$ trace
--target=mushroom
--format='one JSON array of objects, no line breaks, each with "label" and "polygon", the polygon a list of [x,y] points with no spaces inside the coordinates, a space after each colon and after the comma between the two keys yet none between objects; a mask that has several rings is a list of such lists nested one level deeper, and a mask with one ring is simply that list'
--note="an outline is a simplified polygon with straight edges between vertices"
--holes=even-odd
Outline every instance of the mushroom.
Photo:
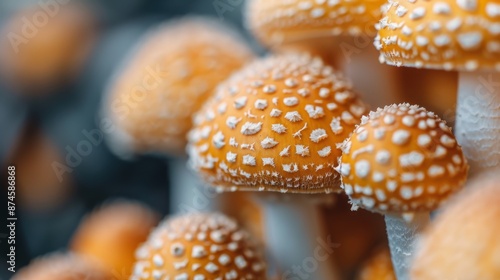
[{"label": "mushroom", "polygon": [[378,25],[379,32],[374,44],[381,52],[380,61],[391,65],[459,71],[459,83],[455,130],[457,139],[464,148],[464,152],[471,165],[471,174],[476,173],[488,168],[498,166],[500,162],[500,143],[497,139],[497,132],[500,128],[498,104],[498,85],[500,65],[500,4],[496,1],[456,0],[430,1],[415,0],[417,1],[390,1],[384,17]]},{"label": "mushroom", "polygon": [[248,27],[257,38],[266,46],[279,51],[286,51],[291,49],[295,51],[307,51],[315,55],[319,55],[328,63],[344,71],[348,77],[352,80],[360,92],[364,100],[373,105],[383,105],[394,101],[398,88],[394,73],[395,69],[377,63],[378,55],[370,43],[376,34],[375,25],[381,16],[381,6],[387,1],[381,0],[362,0],[316,1],[312,0],[300,1],[278,0],[271,1],[265,0],[249,0],[246,13]]},{"label": "mushroom", "polygon": [[[268,246],[274,259],[279,262],[278,268],[289,269],[306,261],[314,252],[318,238],[324,238],[316,199],[332,198],[326,194],[340,191],[340,176],[334,169],[341,152],[336,146],[348,136],[367,108],[352,90],[350,82],[334,71],[332,67],[325,65],[321,59],[299,54],[288,54],[268,57],[250,64],[235,74],[220,86],[214,96],[210,98],[195,116],[195,124],[189,135],[188,149],[191,167],[207,182],[219,191],[253,191],[282,193],[275,195],[261,195],[265,210],[265,227]],[[322,269],[317,269],[311,277],[315,279],[332,279],[329,271],[321,278]]]},{"label": "mushroom", "polygon": [[467,177],[468,165],[461,149],[447,124],[433,113],[415,105],[402,104],[389,106],[370,113],[368,117],[363,117],[361,124],[357,126],[353,133],[342,145],[343,152],[339,169],[342,175],[343,189],[350,198],[354,208],[359,207],[385,215],[387,232],[395,271],[399,279],[408,279],[408,265],[414,251],[414,239],[429,221],[429,212],[435,209],[449,196],[461,188]]},{"label": "mushroom", "polygon": [[261,258],[261,252],[247,232],[240,229],[235,221],[221,214],[213,213],[195,213],[167,218],[152,232],[147,242],[137,249],[136,254],[137,259],[134,269],[134,273],[129,280],[139,280],[174,279],[178,280],[229,279],[266,279],[266,267]]},{"label": "mushroom", "polygon": [[500,279],[500,224],[498,223],[500,215],[500,178],[497,170],[495,174],[486,174],[470,182],[465,190],[449,201],[438,216],[424,233],[419,241],[419,246],[411,266],[411,279],[478,279],[491,280]]},{"label": "mushroom", "polygon": [[31,262],[29,265],[19,270],[12,278],[12,280],[83,280],[108,280],[114,277],[99,265],[79,255],[71,253],[53,253],[49,255],[40,257]]},{"label": "mushroom", "polygon": [[83,68],[97,34],[97,20],[89,8],[80,4],[74,4],[62,5],[56,4],[58,11],[54,13],[48,5],[42,8],[38,5],[25,8],[20,10],[11,17],[0,31],[0,35],[3,39],[0,43],[0,78],[8,85],[20,94],[27,95],[45,95],[54,91],[74,80]]},{"label": "mushroom", "polygon": [[384,246],[378,247],[375,251],[361,267],[357,276],[355,280],[397,280],[394,271],[391,260],[390,250],[386,243]]},{"label": "mushroom", "polygon": [[157,214],[142,204],[135,202],[121,200],[107,203],[84,219],[79,226],[72,239],[70,247],[72,251],[96,261],[103,265],[103,266],[114,275],[115,279],[120,280],[128,279],[132,271],[131,269],[135,261],[135,257],[134,252],[139,245],[146,240],[152,228],[157,224],[158,220]]},{"label": "mushroom", "polygon": [[192,125],[191,116],[209,96],[218,84],[251,59],[253,55],[240,36],[233,30],[213,19],[201,17],[188,17],[168,22],[153,29],[141,42],[125,66],[112,82],[105,103],[104,113],[116,127],[116,133],[108,135],[107,139],[115,153],[124,157],[129,157],[133,154],[160,153],[175,157],[169,160],[171,183],[171,212],[179,212],[182,204],[191,205],[193,189],[198,182],[193,182],[191,174],[186,169],[185,155],[186,135]]}]

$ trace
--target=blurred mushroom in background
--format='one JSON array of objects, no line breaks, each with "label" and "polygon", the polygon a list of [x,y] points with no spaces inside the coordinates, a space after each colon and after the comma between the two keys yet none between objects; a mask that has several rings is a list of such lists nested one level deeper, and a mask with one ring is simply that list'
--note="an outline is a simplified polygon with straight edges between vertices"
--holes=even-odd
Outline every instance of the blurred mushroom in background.
[{"label": "blurred mushroom in background", "polygon": [[469,182],[466,188],[449,201],[440,214],[430,225],[421,238],[418,249],[413,261],[410,274],[411,278],[416,280],[425,279],[472,279],[493,280],[500,279],[500,224],[498,223],[500,215],[500,177],[497,171],[492,171],[491,174],[482,175]]},{"label": "blurred mushroom in background", "polygon": [[375,25],[381,18],[381,10],[386,1],[382,0],[300,1],[277,0],[273,1],[263,0],[249,0],[247,6],[247,26],[260,42],[277,52],[290,51],[306,51],[320,56],[328,63],[343,71],[359,91],[362,98],[369,104],[376,107],[400,101],[399,92],[397,70],[379,63],[378,59],[379,55],[371,43],[376,35]]},{"label": "blurred mushroom in background", "polygon": [[88,259],[73,253],[53,253],[48,255],[40,257],[31,262],[29,265],[19,271],[13,276],[12,280],[110,280],[112,276],[102,267],[98,264]]},{"label": "blurred mushroom in background", "polygon": [[73,179],[69,173],[62,181],[54,171],[52,165],[56,162],[62,162],[63,155],[57,148],[56,144],[44,134],[35,122],[30,122],[26,127],[9,160],[9,164],[13,165],[17,168],[16,179],[16,203],[25,210],[29,211],[40,212],[48,211],[56,209],[68,201],[73,194],[75,188]]},{"label": "blurred mushroom in background", "polygon": [[128,157],[138,154],[153,153],[171,156],[169,163],[171,180],[171,213],[180,212],[180,208],[186,205],[191,206],[194,188],[199,185],[191,173],[187,172],[185,156],[186,135],[192,124],[192,115],[211,94],[218,84],[230,76],[233,72],[241,67],[253,57],[252,51],[246,46],[244,41],[236,31],[212,18],[202,17],[188,17],[172,20],[152,29],[141,41],[112,81],[104,101],[103,113],[116,125],[118,131],[108,137],[109,146],[117,155]]},{"label": "blurred mushroom in background", "polygon": [[323,221],[327,228],[327,233],[332,237],[330,238],[340,245],[336,249],[331,261],[338,266],[344,279],[350,279],[353,274],[362,261],[364,261],[368,254],[377,244],[386,239],[386,233],[384,220],[381,216],[362,209],[353,212],[347,198],[344,194],[338,194],[334,205],[324,206],[322,210],[323,217]]},{"label": "blurred mushroom in background", "polygon": [[360,268],[356,280],[397,280],[392,264],[391,259],[390,251],[388,246],[389,245],[385,244],[375,249],[369,258],[364,263]]},{"label": "blurred mushroom in background", "polygon": [[74,4],[70,3],[62,4],[54,0],[50,5],[39,5],[25,7],[15,13],[5,24],[0,32],[0,36],[5,39],[0,41],[0,77],[12,90],[25,96],[42,96],[55,91],[73,81],[82,70],[97,34],[97,21],[92,11],[82,3]]},{"label": "blurred mushroom in background", "polygon": [[146,240],[151,230],[159,222],[159,216],[146,206],[139,203],[125,200],[117,200],[115,201],[109,201],[83,219],[73,237],[70,248],[73,252],[87,257],[100,264],[113,275],[113,279],[120,280],[128,280],[132,273],[132,269],[135,259],[134,253],[138,246]]}]

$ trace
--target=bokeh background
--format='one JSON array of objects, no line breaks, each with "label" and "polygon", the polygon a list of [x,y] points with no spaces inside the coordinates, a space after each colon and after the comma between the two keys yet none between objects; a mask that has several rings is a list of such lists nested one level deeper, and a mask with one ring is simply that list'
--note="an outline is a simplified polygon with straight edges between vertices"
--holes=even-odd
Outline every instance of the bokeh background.
[{"label": "bokeh background", "polygon": [[[75,232],[83,218],[105,202],[121,199],[131,199],[145,204],[162,216],[183,210],[181,205],[170,205],[168,165],[176,163],[162,156],[139,155],[132,160],[124,160],[114,155],[105,141],[101,139],[92,145],[88,154],[80,157],[75,154],[82,142],[88,140],[87,135],[99,129],[101,124],[100,109],[109,82],[150,28],[169,19],[190,15],[207,15],[235,28],[242,34],[256,54],[262,55],[266,52],[244,27],[244,0],[5,0],[0,0],[0,104],[0,176],[2,184],[1,225],[6,220],[6,171],[8,165],[16,165],[17,181],[16,209],[17,217],[16,265],[19,269],[38,257],[54,251],[63,251],[67,249]],[[324,208],[323,215],[331,236],[340,246],[332,260],[342,267],[348,279],[355,275],[357,266],[361,265],[371,253],[386,242],[382,216],[360,210],[353,215],[345,198],[339,196],[336,205]],[[58,19],[60,14],[50,18],[47,25],[55,24],[56,28],[67,25],[70,32],[56,45],[57,38],[50,35],[36,35],[25,44],[19,44],[19,52],[29,52],[19,69],[12,67],[13,54],[8,32],[22,32],[23,16],[30,17],[48,3],[58,3],[59,8],[71,7],[72,11],[63,19]],[[450,82],[424,83],[403,88],[401,92],[407,94],[392,102],[404,101],[421,104],[447,118],[454,115],[452,107],[455,89],[441,89],[447,85],[454,85],[457,77],[446,74]],[[442,73],[405,68],[398,79],[404,85],[435,77],[443,78]],[[5,260],[7,249],[7,229],[2,227],[0,231],[0,279],[10,279]],[[53,80],[31,78],[57,68],[62,64],[70,64]],[[54,163],[75,163],[60,179],[54,170]],[[447,90],[452,94],[440,101],[432,93]],[[63,60],[51,59],[62,53]],[[38,43],[38,48],[28,48]],[[374,108],[382,104],[371,104]],[[233,210],[221,208],[229,213]]]},{"label": "bokeh background", "polygon": [[[64,173],[62,182],[58,180],[52,166],[55,161],[64,163],[70,150],[75,150],[80,141],[85,140],[84,131],[92,131],[100,126],[98,113],[103,95],[110,79],[131,50],[151,26],[166,20],[188,14],[210,15],[236,27],[249,39],[242,26],[241,4],[218,16],[213,1],[199,0],[190,1],[180,0],[123,0],[87,1],[71,0],[59,6],[81,5],[77,9],[90,22],[93,34],[87,43],[80,40],[83,35],[72,36],[67,40],[76,40],[75,44],[89,43],[88,52],[75,77],[64,81],[64,86],[47,92],[33,94],[15,87],[4,79],[0,83],[0,158],[3,171],[7,165],[15,165],[17,169],[17,268],[22,267],[35,257],[57,250],[64,250],[80,221],[91,210],[105,201],[116,198],[131,198],[145,203],[162,215],[167,214],[170,208],[168,195],[169,185],[167,161],[162,158],[153,156],[140,156],[131,161],[124,161],[113,155],[104,141],[92,146],[92,151],[70,172]],[[0,29],[5,30],[9,21],[20,11],[28,7],[41,8],[39,2],[48,3],[52,1],[7,1],[0,1]],[[7,228],[0,228],[1,253],[0,279],[9,279],[5,260]],[[6,189],[2,188],[2,205],[6,205]],[[4,45],[9,39],[3,32],[1,40]],[[2,172],[2,186],[6,181],[6,172]],[[19,51],[23,51],[24,44],[20,44]],[[30,61],[35,68],[37,60]],[[8,63],[0,59],[0,65]],[[2,210],[2,222],[6,212]],[[254,48],[259,51],[256,42]]]}]

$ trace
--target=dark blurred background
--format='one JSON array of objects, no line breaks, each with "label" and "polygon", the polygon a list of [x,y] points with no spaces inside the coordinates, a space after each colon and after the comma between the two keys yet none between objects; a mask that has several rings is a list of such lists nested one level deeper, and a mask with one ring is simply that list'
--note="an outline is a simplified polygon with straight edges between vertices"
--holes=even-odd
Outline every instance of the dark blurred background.
[{"label": "dark blurred background", "polygon": [[[114,156],[103,141],[93,144],[90,152],[79,160],[75,152],[86,138],[85,133],[90,133],[100,126],[98,114],[100,103],[110,78],[133,47],[149,27],[170,18],[191,14],[210,15],[236,27],[249,38],[243,28],[241,9],[244,1],[170,0],[109,0],[67,1],[59,0],[60,6],[79,4],[77,10],[82,9],[83,19],[90,22],[90,42],[76,42],[76,44],[88,44],[84,58],[74,76],[63,78],[64,87],[42,89],[42,84],[30,89],[30,79],[21,77],[14,86],[4,79],[0,80],[0,158],[2,166],[2,184],[7,183],[6,172],[8,165],[15,165],[17,169],[17,179],[16,213],[18,218],[17,229],[16,265],[18,270],[34,258],[52,251],[64,249],[83,216],[96,206],[107,200],[119,197],[130,198],[142,201],[163,215],[169,210],[167,162],[160,157],[142,156],[133,161],[124,161]],[[19,1],[1,0],[0,5],[1,44],[10,43],[8,35],[10,21],[22,9],[32,6],[36,9],[55,0]],[[0,228],[1,255],[0,270],[0,279],[8,279],[5,258],[7,228]],[[57,162],[63,164],[68,161],[75,161],[75,166],[62,172],[62,181],[56,174]],[[8,68],[9,55],[0,56],[0,68]],[[26,61],[28,69],[37,66],[37,60]],[[2,203],[2,225],[4,220],[6,199]],[[83,36],[77,35],[68,40],[81,40]],[[6,198],[7,191],[5,187],[1,196]],[[257,52],[257,43],[251,41]],[[19,45],[19,51],[23,51],[24,45]]]}]

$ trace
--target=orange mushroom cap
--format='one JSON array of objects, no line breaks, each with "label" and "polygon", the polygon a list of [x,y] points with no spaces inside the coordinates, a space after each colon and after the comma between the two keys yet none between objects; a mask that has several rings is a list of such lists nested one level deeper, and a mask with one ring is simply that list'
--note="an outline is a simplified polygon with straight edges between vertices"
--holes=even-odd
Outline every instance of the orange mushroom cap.
[{"label": "orange mushroom cap", "polygon": [[370,112],[369,117],[363,117],[362,122],[342,145],[343,152],[340,168],[344,190],[354,204],[372,211],[384,213],[427,212],[433,210],[451,194],[461,188],[467,177],[468,165],[460,147],[450,129],[439,117],[419,106],[406,104],[387,106],[374,112]]},{"label": "orange mushroom cap", "polygon": [[433,1],[416,0],[412,1],[391,1],[386,7],[383,18],[378,25],[379,32],[374,44],[381,53],[380,60],[388,64],[400,66],[419,67],[452,70],[460,70],[473,71],[480,68],[500,71],[500,2],[488,0],[481,1],[475,0],[447,0]]},{"label": "orange mushroom cap", "polygon": [[0,32],[1,39],[0,44],[0,76],[6,83],[23,94],[28,95],[46,94],[71,81],[79,74],[86,60],[97,33],[96,28],[97,20],[88,8],[80,4],[58,5],[58,13],[50,14],[39,6],[25,8],[13,15],[6,23]]},{"label": "orange mushroom cap", "polygon": [[234,71],[241,67],[253,57],[251,50],[245,45],[243,39],[233,30],[210,18],[190,17],[171,21],[158,27],[150,33],[121,73],[115,79],[110,88],[105,110],[117,126],[119,133],[113,136],[116,144],[123,145],[125,149],[137,152],[154,152],[163,151],[175,154],[183,153],[186,140],[186,133],[191,127],[191,115],[198,109],[219,83],[226,79]]},{"label": "orange mushroom cap", "polygon": [[259,250],[255,245],[248,233],[240,229],[234,221],[221,214],[197,213],[174,217],[165,220],[150,236],[148,241],[136,251],[137,260],[131,280],[148,279],[206,280],[211,279],[266,279],[266,269]]},{"label": "orange mushroom cap", "polygon": [[373,27],[380,17],[381,13],[380,8],[386,2],[382,0],[315,0],[298,1],[280,0],[249,0],[247,15],[248,26],[253,32],[265,45],[272,46],[286,44],[310,39],[320,37],[330,37],[342,35],[359,36],[363,34],[367,34],[371,36],[375,31]]},{"label": "orange mushroom cap", "polygon": [[132,267],[135,261],[135,257],[134,252],[139,245],[146,240],[151,230],[158,223],[158,217],[152,210],[138,203],[125,201],[116,201],[103,206],[87,217],[82,221],[73,238],[71,244],[71,249],[75,252],[88,257],[102,264],[119,279],[128,279],[132,271]]},{"label": "orange mushroom cap", "polygon": [[500,279],[500,226],[499,222],[500,212],[500,179],[497,174],[491,174],[478,179],[468,185],[466,189],[449,202],[436,219],[424,233],[419,244],[419,249],[416,254],[410,272],[411,279],[472,279],[493,280]]},{"label": "orange mushroom cap", "polygon": [[339,190],[339,175],[334,169],[341,152],[336,146],[344,140],[354,128],[367,108],[352,90],[350,83],[323,63],[321,59],[303,55],[290,55],[272,56],[252,63],[234,75],[218,88],[216,95],[210,99],[195,117],[195,125],[189,136],[190,143],[188,147],[191,164],[205,180],[222,190],[263,190],[296,193],[326,193]]},{"label": "orange mushroom cap", "polygon": [[104,270],[101,266],[78,255],[70,253],[56,253],[46,256],[40,257],[27,266],[23,268],[13,276],[12,280],[107,280],[112,279],[112,275]]}]

